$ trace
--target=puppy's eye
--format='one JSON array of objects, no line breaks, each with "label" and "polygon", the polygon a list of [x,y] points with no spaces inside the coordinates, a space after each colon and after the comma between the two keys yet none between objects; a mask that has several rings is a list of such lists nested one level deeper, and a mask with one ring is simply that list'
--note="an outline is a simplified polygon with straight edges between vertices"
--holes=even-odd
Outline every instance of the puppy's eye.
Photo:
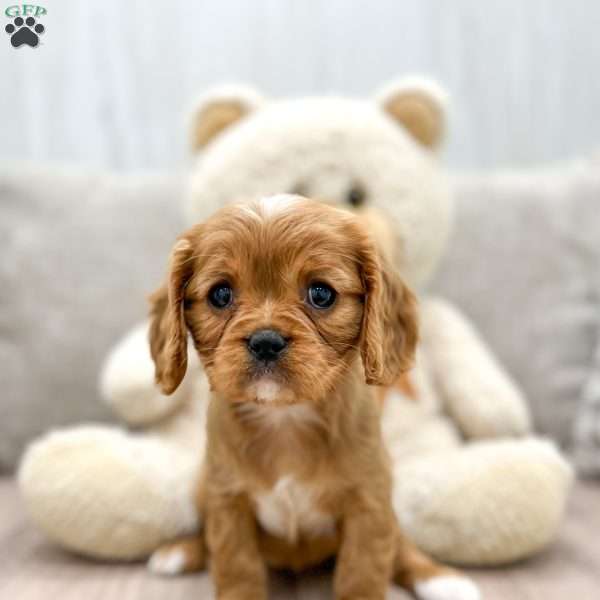
[{"label": "puppy's eye", "polygon": [[336,293],[334,289],[326,283],[321,282],[317,282],[310,285],[308,289],[308,300],[311,306],[320,309],[325,309],[331,307],[335,301],[336,297]]},{"label": "puppy's eye", "polygon": [[228,307],[231,303],[233,299],[233,291],[230,285],[226,283],[220,283],[213,286],[208,293],[208,300],[210,304],[216,308],[222,309]]},{"label": "puppy's eye", "polygon": [[361,186],[355,185],[348,191],[346,199],[349,204],[353,207],[360,207],[365,203],[366,199],[366,192]]}]

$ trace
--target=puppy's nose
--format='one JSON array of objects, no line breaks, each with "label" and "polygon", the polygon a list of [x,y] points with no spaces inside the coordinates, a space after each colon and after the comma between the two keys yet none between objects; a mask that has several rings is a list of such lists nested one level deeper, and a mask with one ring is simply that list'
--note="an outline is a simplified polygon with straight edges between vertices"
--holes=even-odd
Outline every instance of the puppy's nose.
[{"label": "puppy's nose", "polygon": [[248,349],[255,358],[262,361],[275,361],[287,346],[287,341],[276,331],[267,329],[263,329],[255,332],[251,335],[247,342]]}]

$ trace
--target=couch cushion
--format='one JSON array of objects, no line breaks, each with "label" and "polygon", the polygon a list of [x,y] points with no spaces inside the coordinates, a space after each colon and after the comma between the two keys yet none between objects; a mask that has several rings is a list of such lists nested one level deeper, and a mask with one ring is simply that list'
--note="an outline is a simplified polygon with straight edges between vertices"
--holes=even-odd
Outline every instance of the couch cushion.
[{"label": "couch cushion", "polygon": [[24,164],[3,164],[0,170],[0,235],[2,254],[0,261],[0,375],[3,396],[0,400],[0,470],[12,469],[27,441],[48,428],[85,420],[105,420],[110,418],[97,393],[97,376],[106,352],[129,327],[146,313],[145,297],[158,283],[164,271],[168,249],[180,228],[180,177],[170,175],[119,176],[54,167],[43,168]]},{"label": "couch cushion", "polygon": [[[50,598],[90,598],[102,600],[121,600],[125,598],[172,599],[213,598],[213,586],[208,573],[200,573],[185,577],[159,578],[150,573],[143,563],[123,564],[96,562],[69,554],[50,544],[30,523],[25,512],[16,484],[9,479],[0,479],[0,568],[2,599],[34,600]],[[573,490],[564,523],[555,544],[535,558],[502,568],[479,568],[467,572],[478,583],[484,600],[529,600],[533,598],[547,600],[592,600],[598,597],[600,562],[598,543],[600,536],[600,486],[578,482]],[[331,598],[332,573],[327,567],[294,576],[287,572],[270,572],[270,600],[323,600]],[[390,600],[407,600],[410,596],[396,587],[391,587],[386,598]]]},{"label": "couch cushion", "polygon": [[593,355],[600,335],[600,310],[598,280],[598,267],[600,259],[600,172],[593,162],[582,161],[546,170],[456,176],[454,181],[458,205],[455,231],[433,289],[454,301],[471,317],[497,355],[524,389],[532,408],[536,428],[567,445],[571,442],[575,418],[584,386],[591,376]]},{"label": "couch cushion", "polygon": [[580,473],[586,476],[600,477],[600,342],[597,347],[589,378],[584,387],[575,422],[574,439],[574,458]]}]

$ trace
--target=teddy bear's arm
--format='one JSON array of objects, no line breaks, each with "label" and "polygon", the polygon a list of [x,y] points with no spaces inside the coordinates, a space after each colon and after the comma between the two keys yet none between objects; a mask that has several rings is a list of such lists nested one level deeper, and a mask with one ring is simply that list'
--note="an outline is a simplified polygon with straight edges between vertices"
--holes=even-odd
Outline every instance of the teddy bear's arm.
[{"label": "teddy bear's arm", "polygon": [[178,389],[172,394],[168,396],[162,394],[154,380],[154,364],[150,355],[148,339],[148,331],[149,325],[147,321],[133,328],[110,352],[104,364],[100,378],[100,386],[102,396],[119,417],[131,426],[141,426],[153,424],[176,411],[191,396],[190,380],[199,367],[194,351],[190,353],[190,362],[187,375]]},{"label": "teddy bear's arm", "polygon": [[530,430],[530,419],[526,403],[519,389],[488,349],[474,327],[455,307],[443,300],[430,298],[423,301],[421,307],[421,339],[434,382],[447,411],[467,438],[480,438],[521,435]]}]

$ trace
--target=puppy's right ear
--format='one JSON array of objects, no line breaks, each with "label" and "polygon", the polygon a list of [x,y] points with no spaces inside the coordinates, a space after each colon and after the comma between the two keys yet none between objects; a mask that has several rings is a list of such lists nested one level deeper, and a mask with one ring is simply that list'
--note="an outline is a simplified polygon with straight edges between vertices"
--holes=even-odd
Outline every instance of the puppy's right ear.
[{"label": "puppy's right ear", "polygon": [[361,350],[366,382],[371,385],[384,386],[393,385],[401,374],[412,367],[418,336],[418,322],[416,298],[400,278],[395,269],[378,250],[368,237],[364,237],[360,254],[360,261],[365,289],[365,296]]},{"label": "puppy's right ear", "polygon": [[169,270],[167,282],[156,291],[150,298],[151,309],[150,314],[151,321],[149,335],[151,355],[155,365],[155,379],[164,394],[168,395],[174,392],[181,382],[185,374],[187,366],[187,329],[184,317],[184,301],[185,287],[193,272],[192,256],[193,252],[190,240],[182,237],[175,245],[171,253]]}]

